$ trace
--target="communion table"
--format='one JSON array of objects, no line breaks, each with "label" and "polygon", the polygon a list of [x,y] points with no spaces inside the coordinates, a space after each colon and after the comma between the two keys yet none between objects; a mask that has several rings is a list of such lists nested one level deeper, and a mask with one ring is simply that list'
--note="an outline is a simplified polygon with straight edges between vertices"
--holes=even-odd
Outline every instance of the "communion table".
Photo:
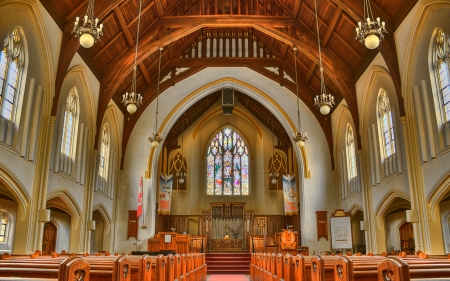
[{"label": "communion table", "polygon": [[242,239],[238,239],[226,238],[224,239],[212,239],[213,245],[213,251],[242,251]]}]

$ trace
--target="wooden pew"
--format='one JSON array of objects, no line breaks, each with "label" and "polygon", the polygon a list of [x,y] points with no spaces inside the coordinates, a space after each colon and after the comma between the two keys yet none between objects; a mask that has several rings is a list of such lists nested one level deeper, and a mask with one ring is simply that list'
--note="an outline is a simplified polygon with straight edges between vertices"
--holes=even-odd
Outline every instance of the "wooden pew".
[{"label": "wooden pew", "polygon": [[77,257],[70,257],[55,265],[55,264],[48,265],[37,263],[35,267],[14,267],[8,266],[14,263],[8,263],[0,262],[0,280],[6,281],[7,280],[13,280],[10,276],[15,276],[14,280],[19,280],[24,277],[28,280],[33,280],[37,281],[42,279],[51,280],[66,281],[81,280],[90,281],[90,268],[88,263],[83,258]]}]

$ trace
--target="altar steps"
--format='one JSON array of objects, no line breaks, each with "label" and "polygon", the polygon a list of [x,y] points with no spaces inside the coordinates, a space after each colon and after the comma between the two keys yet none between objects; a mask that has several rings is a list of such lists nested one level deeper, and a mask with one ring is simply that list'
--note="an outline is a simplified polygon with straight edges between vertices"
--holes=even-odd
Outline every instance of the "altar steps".
[{"label": "altar steps", "polygon": [[248,275],[250,271],[251,255],[250,253],[238,253],[234,252],[232,253],[206,253],[207,274],[244,274]]}]

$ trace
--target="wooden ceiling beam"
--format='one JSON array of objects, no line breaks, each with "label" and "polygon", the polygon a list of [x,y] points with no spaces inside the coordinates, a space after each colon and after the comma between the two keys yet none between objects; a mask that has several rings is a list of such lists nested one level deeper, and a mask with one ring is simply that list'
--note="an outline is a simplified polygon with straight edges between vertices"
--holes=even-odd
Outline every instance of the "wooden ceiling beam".
[{"label": "wooden ceiling beam", "polygon": [[332,34],[334,33],[334,30],[338,21],[339,18],[343,11],[341,7],[337,7],[334,13],[331,21],[329,26],[328,27],[327,31],[324,36],[322,40],[322,44],[324,48],[328,45],[330,39]]},{"label": "wooden ceiling beam", "polygon": [[302,0],[295,0],[294,8],[292,12],[292,15],[294,19],[297,19],[300,9],[300,8],[302,4]]},{"label": "wooden ceiling beam", "polygon": [[141,62],[139,65],[139,67],[145,80],[147,85],[151,84],[151,79],[149,74],[143,63]]},{"label": "wooden ceiling beam", "polygon": [[157,13],[158,18],[161,19],[164,17],[164,14],[161,2],[160,0],[154,0],[155,5]]},{"label": "wooden ceiling beam", "polygon": [[176,67],[195,67],[207,64],[210,67],[232,67],[234,66],[239,67],[246,66],[251,64],[256,66],[267,67],[279,67],[283,61],[277,58],[256,58],[234,57],[214,57],[212,58],[188,58],[174,59],[172,64]]},{"label": "wooden ceiling beam", "polygon": [[128,47],[133,47],[135,42],[127,25],[124,18],[122,13],[118,6],[114,8],[114,13],[118,21],[123,33],[125,36]]}]

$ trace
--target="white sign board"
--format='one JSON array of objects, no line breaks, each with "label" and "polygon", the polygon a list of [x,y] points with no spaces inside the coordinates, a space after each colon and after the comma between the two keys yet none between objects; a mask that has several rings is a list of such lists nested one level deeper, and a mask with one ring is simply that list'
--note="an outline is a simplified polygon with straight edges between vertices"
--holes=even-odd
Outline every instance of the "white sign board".
[{"label": "white sign board", "polygon": [[350,217],[331,217],[331,225],[332,247],[334,249],[352,249],[353,245],[352,244],[352,237],[351,224]]}]

